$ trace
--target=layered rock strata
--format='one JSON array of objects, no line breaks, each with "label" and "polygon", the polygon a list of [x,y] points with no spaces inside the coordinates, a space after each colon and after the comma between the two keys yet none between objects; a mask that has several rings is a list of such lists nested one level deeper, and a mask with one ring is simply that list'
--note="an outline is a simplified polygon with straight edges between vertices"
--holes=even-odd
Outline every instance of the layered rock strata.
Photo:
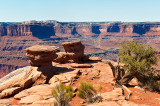
[{"label": "layered rock strata", "polygon": [[81,42],[82,41],[79,41],[75,42],[68,42],[62,43],[62,44],[64,48],[65,52],[63,52],[57,53],[58,57],[53,61],[61,63],[67,63],[67,62],[71,63],[78,62],[84,62],[89,60],[88,57],[89,56],[84,55],[84,51],[85,47],[84,46]]},{"label": "layered rock strata", "polygon": [[31,66],[42,67],[46,66],[44,65],[48,65],[52,66],[52,60],[56,58],[57,57],[56,52],[60,51],[58,49],[58,47],[52,46],[46,46],[42,45],[44,46],[38,45],[36,45],[31,47],[25,49],[25,50],[27,53],[27,57],[30,59],[29,62]]},{"label": "layered rock strata", "polygon": [[31,35],[41,39],[45,38],[49,38],[52,36],[68,37],[69,36],[79,36],[79,35],[83,36],[92,35],[90,36],[99,35],[106,35],[123,36],[129,36],[150,35],[155,36],[160,35],[160,23],[158,22],[148,22],[134,23],[114,22],[73,22],[75,23],[70,22],[66,22],[50,21],[43,21],[37,22],[39,21],[35,21],[33,22],[13,23],[0,23],[0,36],[7,36],[5,35],[14,36],[29,36]]},{"label": "layered rock strata", "polygon": [[24,50],[27,51],[27,56],[28,56],[30,60],[29,63],[32,65],[27,67],[21,68],[10,73],[6,76],[0,79],[0,98],[2,98],[10,96],[15,94],[21,91],[22,90],[32,86],[41,84],[48,83],[50,78],[53,77],[53,76],[55,73],[54,67],[52,65],[52,60],[57,57],[56,52],[58,52],[59,51],[57,47],[53,46],[43,46],[37,45],[28,48]]}]

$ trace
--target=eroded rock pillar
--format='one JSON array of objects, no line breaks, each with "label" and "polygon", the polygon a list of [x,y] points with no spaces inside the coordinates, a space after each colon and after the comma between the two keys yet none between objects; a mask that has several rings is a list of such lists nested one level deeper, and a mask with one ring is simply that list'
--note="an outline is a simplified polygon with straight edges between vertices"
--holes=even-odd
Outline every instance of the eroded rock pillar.
[{"label": "eroded rock pillar", "polygon": [[36,45],[25,49],[25,51],[28,53],[26,54],[29,59],[30,59],[29,62],[31,66],[39,67],[38,68],[37,70],[41,72],[42,72],[42,74],[39,79],[39,82],[35,82],[35,84],[40,83],[44,83],[48,81],[54,74],[55,73],[54,71],[54,67],[52,66],[52,62],[56,57],[57,59],[57,54],[55,53],[59,51],[58,48],[59,47],[54,46],[38,45]]}]

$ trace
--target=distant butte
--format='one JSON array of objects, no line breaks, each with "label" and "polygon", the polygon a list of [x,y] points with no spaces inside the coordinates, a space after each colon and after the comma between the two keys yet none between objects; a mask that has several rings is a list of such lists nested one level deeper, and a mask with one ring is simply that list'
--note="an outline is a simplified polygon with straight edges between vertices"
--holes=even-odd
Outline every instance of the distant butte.
[{"label": "distant butte", "polygon": [[[135,41],[146,44],[150,45],[156,49],[160,49],[160,22],[123,22],[60,22],[55,20],[43,21],[36,21],[32,21],[20,22],[0,22],[0,77],[1,77],[14,70],[24,66],[28,65],[28,59],[25,55],[24,49],[34,45],[48,45],[53,46],[51,45],[59,46],[61,51],[64,52],[64,50],[61,44],[64,42],[69,42],[81,40],[85,47],[85,51],[87,55],[98,56],[107,59],[116,60],[116,56],[121,43],[128,41]],[[63,55],[65,54],[60,54]]]}]

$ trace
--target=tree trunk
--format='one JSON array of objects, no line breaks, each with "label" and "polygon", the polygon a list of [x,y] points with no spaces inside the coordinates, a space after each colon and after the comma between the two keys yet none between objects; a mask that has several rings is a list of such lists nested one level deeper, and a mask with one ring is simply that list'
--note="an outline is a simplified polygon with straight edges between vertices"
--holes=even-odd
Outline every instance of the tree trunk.
[{"label": "tree trunk", "polygon": [[127,71],[124,76],[123,76],[121,80],[119,80],[120,83],[124,85],[126,85],[134,78],[134,74],[132,72],[128,71]]}]

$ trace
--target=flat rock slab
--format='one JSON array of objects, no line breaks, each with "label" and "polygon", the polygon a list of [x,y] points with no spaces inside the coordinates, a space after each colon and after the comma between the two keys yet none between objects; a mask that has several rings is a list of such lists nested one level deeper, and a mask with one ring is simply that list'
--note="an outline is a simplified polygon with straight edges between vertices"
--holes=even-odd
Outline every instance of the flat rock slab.
[{"label": "flat rock slab", "polygon": [[102,97],[104,100],[115,101],[121,100],[125,100],[125,98],[122,94],[122,89],[121,88],[117,88],[115,89],[110,92],[108,92],[102,93]]},{"label": "flat rock slab", "polygon": [[76,41],[74,42],[65,42],[61,44],[63,45],[72,45],[81,44],[81,41]]},{"label": "flat rock slab", "polygon": [[28,86],[32,86],[31,85],[36,79],[37,81],[37,79],[41,74],[41,72],[37,71],[37,67],[26,66],[28,67],[24,67],[16,70],[10,73],[4,77],[0,79],[0,92],[1,92],[6,89],[16,87],[22,87],[24,88]]},{"label": "flat rock slab", "polygon": [[20,92],[21,91],[24,89],[21,87],[12,87],[14,88],[10,88],[3,90],[0,94],[0,98],[8,97]]},{"label": "flat rock slab", "polygon": [[52,97],[51,92],[56,85],[57,84],[53,85],[43,84],[45,85],[37,85],[30,88],[22,91],[14,96],[15,99],[19,99],[23,100],[23,98],[28,97],[30,95],[39,95],[43,97],[44,98],[43,101],[45,98],[49,98]]},{"label": "flat rock slab", "polygon": [[80,71],[81,70],[77,69],[76,70],[68,72],[62,73],[58,74],[60,75],[55,75],[49,80],[49,84],[55,84],[57,82],[61,81],[62,83],[66,83],[70,82],[77,76]]},{"label": "flat rock slab", "polygon": [[14,99],[0,99],[0,106],[6,106],[3,104],[9,104],[13,103]]},{"label": "flat rock slab", "polygon": [[71,67],[76,68],[91,68],[93,66],[90,64],[71,64]]},{"label": "flat rock slab", "polygon": [[20,102],[18,103],[23,104],[28,104],[32,103],[36,101],[43,100],[44,98],[40,95],[29,95],[29,96],[22,98]]},{"label": "flat rock slab", "polygon": [[94,61],[102,61],[102,59],[98,57],[89,57],[89,60]]},{"label": "flat rock slab", "polygon": [[53,103],[57,100],[56,99],[52,97],[53,98],[50,98],[46,100],[42,100],[34,102],[33,103],[32,105],[38,105],[36,106],[40,105],[44,106],[45,105],[50,106],[51,104],[55,104]]},{"label": "flat rock slab", "polygon": [[27,51],[32,52],[43,52],[44,53],[55,52],[60,51],[58,49],[59,47],[54,46],[40,45],[36,45],[25,49],[25,51],[29,52]]}]

